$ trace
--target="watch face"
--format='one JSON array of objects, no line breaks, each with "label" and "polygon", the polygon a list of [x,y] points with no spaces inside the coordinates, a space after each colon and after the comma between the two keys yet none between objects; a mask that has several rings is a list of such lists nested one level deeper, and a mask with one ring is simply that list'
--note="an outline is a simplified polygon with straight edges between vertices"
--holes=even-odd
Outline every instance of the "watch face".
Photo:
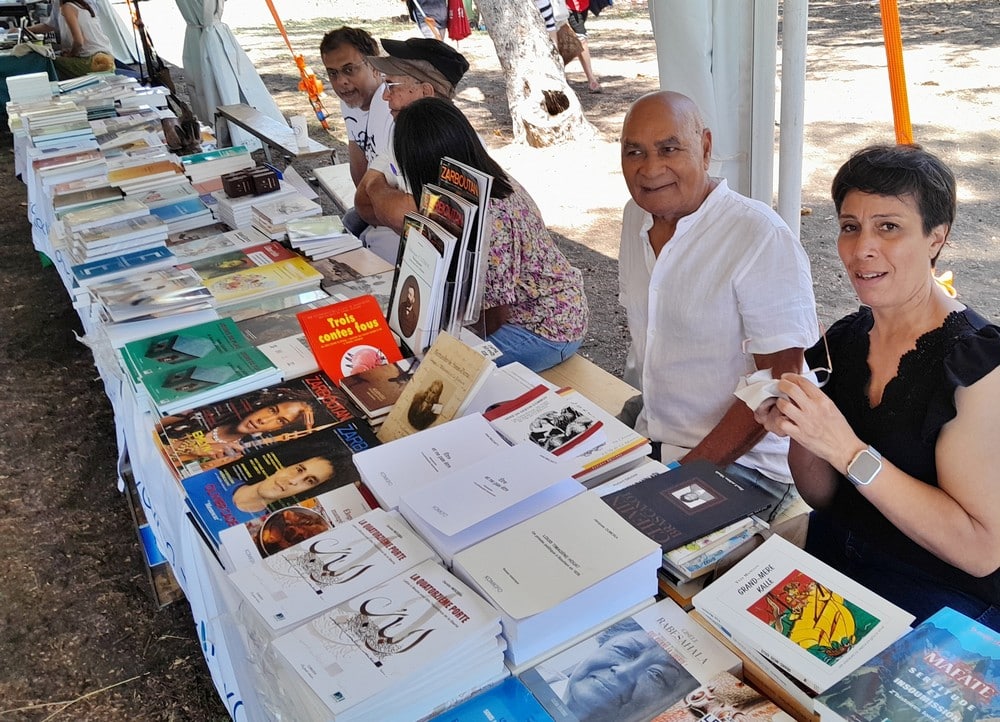
[{"label": "watch face", "polygon": [[865,485],[869,484],[881,468],[881,460],[874,456],[869,450],[865,450],[852,462],[848,470],[848,474],[855,483]]}]

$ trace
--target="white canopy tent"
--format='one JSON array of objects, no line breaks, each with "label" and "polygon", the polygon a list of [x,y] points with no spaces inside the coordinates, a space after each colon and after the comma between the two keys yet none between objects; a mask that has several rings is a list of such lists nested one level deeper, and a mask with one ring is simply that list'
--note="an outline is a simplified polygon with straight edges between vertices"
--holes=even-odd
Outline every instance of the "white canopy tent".
[{"label": "white canopy tent", "polygon": [[[190,93],[192,109],[203,122],[213,122],[215,108],[221,105],[244,103],[252,106],[262,113],[284,123],[284,117],[230,28],[222,22],[225,0],[174,0],[187,25],[182,55],[185,77]],[[233,142],[255,149],[260,147],[260,141],[234,127],[231,132]]]}]

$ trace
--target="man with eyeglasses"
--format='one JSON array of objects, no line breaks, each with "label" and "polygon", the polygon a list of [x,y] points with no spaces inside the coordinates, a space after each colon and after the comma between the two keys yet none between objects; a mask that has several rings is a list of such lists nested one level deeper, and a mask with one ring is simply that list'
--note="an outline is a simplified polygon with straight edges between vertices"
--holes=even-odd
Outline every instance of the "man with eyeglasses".
[{"label": "man with eyeglasses", "polygon": [[341,102],[341,109],[348,135],[348,153],[352,180],[358,185],[370,163],[390,140],[393,118],[383,95],[383,80],[381,74],[367,60],[367,55],[378,55],[378,43],[363,29],[344,26],[326,33],[321,42],[320,50],[330,86]]},{"label": "man with eyeglasses", "polygon": [[[367,62],[383,74],[385,80],[383,95],[393,117],[402,109],[420,98],[434,96],[453,101],[456,87],[470,66],[462,54],[443,42],[426,38],[411,38],[404,41],[382,39],[382,46],[387,55],[367,57]],[[416,210],[415,204],[399,172],[392,149],[391,135],[384,150],[372,161],[357,188],[355,199],[355,207],[360,216],[373,226],[366,231],[363,240],[374,252],[395,264],[404,214]]]},{"label": "man with eyeglasses", "polygon": [[713,137],[694,101],[678,92],[658,91],[638,98],[625,116],[621,136],[621,169],[632,199],[624,208],[619,259],[620,302],[625,309],[631,338],[624,379],[644,392],[634,428],[652,440],[663,461],[705,459],[721,467],[732,477],[766,489],[780,504],[795,497],[787,462],[787,440],[765,432],[745,403],[732,394],[742,377],[758,369],[770,369],[772,378],[803,370],[803,350],[816,342],[818,326],[808,258],[800,242],[771,207],[730,190],[725,180],[709,175]]}]

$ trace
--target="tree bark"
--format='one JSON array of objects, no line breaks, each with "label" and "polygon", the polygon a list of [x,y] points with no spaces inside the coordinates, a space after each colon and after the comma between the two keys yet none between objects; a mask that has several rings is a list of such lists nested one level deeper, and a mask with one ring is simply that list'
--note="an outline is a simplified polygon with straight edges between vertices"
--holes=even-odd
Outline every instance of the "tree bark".
[{"label": "tree bark", "polygon": [[505,76],[507,96],[512,119],[514,141],[536,147],[545,147],[573,140],[588,140],[596,137],[596,130],[584,116],[578,98],[566,80],[563,62],[544,27],[540,14],[530,0],[477,0],[478,7],[493,42]]}]

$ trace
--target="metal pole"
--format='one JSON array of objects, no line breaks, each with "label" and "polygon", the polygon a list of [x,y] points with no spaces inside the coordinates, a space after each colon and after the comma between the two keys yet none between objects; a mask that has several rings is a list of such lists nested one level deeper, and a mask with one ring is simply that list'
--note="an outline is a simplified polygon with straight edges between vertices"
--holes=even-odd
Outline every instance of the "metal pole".
[{"label": "metal pole", "polygon": [[805,78],[808,20],[808,0],[785,0],[783,6],[780,125],[779,142],[778,199],[777,211],[797,237],[800,235]]}]

